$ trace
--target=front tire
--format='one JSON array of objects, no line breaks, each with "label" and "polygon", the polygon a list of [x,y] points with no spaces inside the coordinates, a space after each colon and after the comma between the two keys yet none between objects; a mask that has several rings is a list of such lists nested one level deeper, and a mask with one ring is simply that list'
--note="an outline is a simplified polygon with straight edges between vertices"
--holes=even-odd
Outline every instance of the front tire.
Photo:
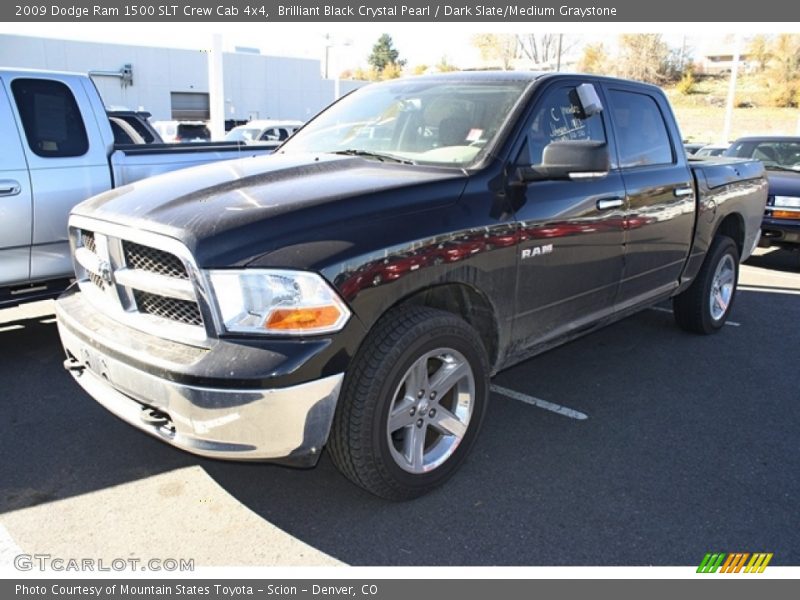
[{"label": "front tire", "polygon": [[697,276],[691,286],[673,299],[673,311],[677,324],[686,331],[702,334],[709,334],[718,332],[726,322],[731,311],[735,295],[739,272],[739,253],[735,242],[727,236],[718,236],[714,240]]},{"label": "front tire", "polygon": [[346,377],[328,445],[334,464],[350,480],[375,495],[392,500],[407,500],[427,493],[451,477],[463,462],[476,437],[485,413],[489,392],[488,359],[480,336],[469,324],[451,313],[424,307],[403,307],[391,311],[379,321],[360,349]]}]

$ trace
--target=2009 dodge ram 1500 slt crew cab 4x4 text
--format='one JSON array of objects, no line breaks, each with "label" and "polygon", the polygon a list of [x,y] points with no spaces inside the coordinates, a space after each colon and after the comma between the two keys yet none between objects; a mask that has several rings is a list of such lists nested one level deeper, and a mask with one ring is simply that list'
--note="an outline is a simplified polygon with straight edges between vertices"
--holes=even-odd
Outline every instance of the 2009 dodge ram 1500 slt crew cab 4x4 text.
[{"label": "2009 dodge ram 1500 slt crew cab 4x4 text", "polygon": [[708,334],[720,329],[730,314],[740,263],[757,244],[767,187],[759,161],[716,159],[688,164],[676,123],[663,92],[646,84],[592,76],[486,72],[439,75],[385,82],[360,89],[325,110],[271,156],[190,169],[136,183],[97,196],[75,207],[69,222],[78,282],[57,301],[57,319],[70,370],[79,384],[108,410],[145,432],[188,451],[211,457],[314,465],[325,445],[338,468],[353,482],[384,498],[403,499],[423,494],[452,475],[473,445],[487,408],[490,376],[505,367],[670,297],[677,321],[685,329]]}]

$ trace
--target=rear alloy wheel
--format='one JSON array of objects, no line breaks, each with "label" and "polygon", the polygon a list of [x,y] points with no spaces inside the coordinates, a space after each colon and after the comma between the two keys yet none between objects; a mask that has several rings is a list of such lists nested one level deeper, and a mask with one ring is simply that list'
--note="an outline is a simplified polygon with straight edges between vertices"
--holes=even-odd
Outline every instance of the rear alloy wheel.
[{"label": "rear alloy wheel", "polygon": [[482,340],[471,326],[454,314],[424,307],[404,307],[390,312],[378,323],[363,344],[346,376],[328,446],[334,463],[352,481],[374,494],[392,500],[410,499],[427,493],[448,479],[462,463],[475,439],[485,412],[488,395],[488,363]]},{"label": "rear alloy wheel", "polygon": [[709,306],[712,319],[716,321],[722,320],[727,313],[729,307],[732,301],[736,283],[736,268],[732,254],[725,254],[718,264],[712,279],[711,292],[709,298]]},{"label": "rear alloy wheel", "polygon": [[730,314],[735,295],[739,271],[739,253],[735,242],[727,236],[717,236],[712,244],[697,276],[689,288],[673,299],[673,311],[677,324],[687,331],[704,334],[714,333],[721,329]]}]

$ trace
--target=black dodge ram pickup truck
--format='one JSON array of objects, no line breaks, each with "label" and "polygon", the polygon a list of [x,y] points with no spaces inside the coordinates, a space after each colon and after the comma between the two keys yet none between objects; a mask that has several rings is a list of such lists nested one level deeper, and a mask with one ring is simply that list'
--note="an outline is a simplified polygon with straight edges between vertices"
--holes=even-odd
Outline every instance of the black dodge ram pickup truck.
[{"label": "black dodge ram pickup truck", "polygon": [[313,466],[326,445],[336,465],[351,481],[380,496],[395,499],[416,497],[446,480],[463,461],[474,442],[487,409],[490,375],[515,363],[671,297],[678,325],[701,334],[719,331],[731,311],[740,263],[756,246],[768,189],[759,161],[718,159],[688,164],[676,123],[663,92],[649,85],[595,76],[485,72],[426,76],[371,85],[346,96],[313,119],[272,156],[203,166],[145,180],[91,198],[74,209],[69,224],[78,281],[57,302],[58,327],[67,355],[66,367],[88,393],[113,413],[147,433],[188,451],[211,457]]}]

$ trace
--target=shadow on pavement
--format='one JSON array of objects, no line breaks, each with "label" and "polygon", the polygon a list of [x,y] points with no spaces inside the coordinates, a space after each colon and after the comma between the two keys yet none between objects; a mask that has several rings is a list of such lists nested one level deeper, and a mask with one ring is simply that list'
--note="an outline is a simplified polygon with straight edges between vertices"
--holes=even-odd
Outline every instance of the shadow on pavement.
[{"label": "shadow on pavement", "polygon": [[0,422],[0,513],[87,492],[137,479],[193,463],[193,458],[179,453],[166,452],[156,440],[151,440],[112,417],[81,390],[62,366],[64,356],[53,315],[0,322],[0,384],[3,390],[3,416]]},{"label": "shadow on pavement", "polygon": [[[494,394],[485,427],[470,459],[454,479],[429,496],[407,503],[387,503],[362,492],[339,475],[325,454],[315,471],[274,470],[252,465],[214,463],[206,469],[226,490],[258,514],[298,538],[347,563],[363,565],[694,565],[710,550],[775,551],[775,565],[800,563],[800,532],[785,525],[795,519],[800,489],[800,460],[797,454],[799,412],[797,376],[768,379],[764,377],[785,351],[758,343],[777,327],[765,319],[763,332],[748,315],[778,302],[783,315],[795,323],[800,314],[796,296],[750,293],[740,295],[733,318],[744,321],[741,327],[726,327],[718,336],[695,336],[678,331],[670,314],[650,310],[500,374],[495,383],[588,413],[587,421],[575,421]],[[800,340],[796,327],[785,342],[795,348]]]},{"label": "shadow on pavement", "polygon": [[193,464],[202,466],[225,490],[257,514],[301,540],[345,562],[366,565],[697,565],[707,551],[773,551],[775,565],[800,563],[800,530],[795,526],[800,492],[798,374],[785,352],[800,345],[800,328],[784,326],[800,320],[798,296],[749,292],[739,294],[732,318],[743,324],[707,338],[679,332],[669,314],[650,310],[501,373],[495,383],[587,413],[588,420],[576,421],[494,394],[484,429],[469,460],[450,483],[413,503],[389,503],[370,496],[343,479],[325,454],[316,470],[295,470],[268,465],[228,463],[199,459],[150,438],[115,419],[85,394],[61,367],[63,359],[55,325],[38,318],[4,323],[0,331],[0,384],[4,389],[4,416],[0,423],[0,512],[73,496]]},{"label": "shadow on pavement", "polygon": [[771,270],[796,274],[800,272],[800,251],[775,248],[768,249],[762,249],[748,259],[745,264],[749,266],[758,267]]}]

